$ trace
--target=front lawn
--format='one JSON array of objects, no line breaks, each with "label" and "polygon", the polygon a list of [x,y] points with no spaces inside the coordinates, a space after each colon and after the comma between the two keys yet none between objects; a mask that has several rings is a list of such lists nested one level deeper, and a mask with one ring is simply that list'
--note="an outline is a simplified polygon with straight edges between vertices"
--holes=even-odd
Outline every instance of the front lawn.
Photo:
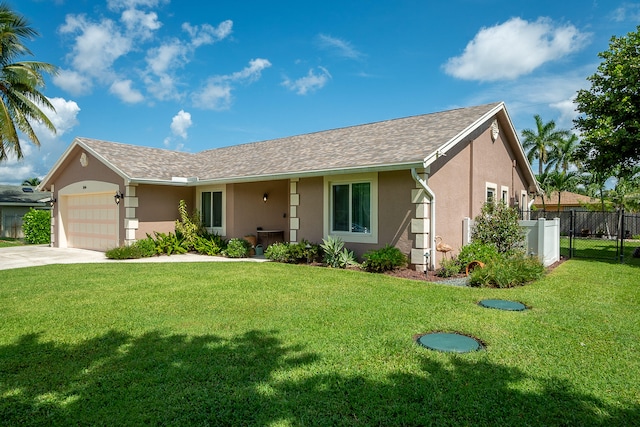
[{"label": "front lawn", "polygon": [[[407,280],[361,272],[274,263],[209,263],[133,264],[117,263],[47,266],[3,271],[0,291],[0,424],[7,425],[386,425],[536,425],[625,426],[640,425],[640,295],[638,266],[574,260],[565,262],[539,283],[512,289],[474,289]],[[479,352],[460,354],[434,352],[415,344],[414,335],[431,331],[457,331],[480,338],[487,347]],[[531,308],[524,312],[508,312],[479,307],[477,301],[487,298],[504,298],[523,302]]]},{"label": "front lawn", "polygon": [[24,245],[24,243],[22,239],[18,239],[10,238],[2,237],[4,238],[0,238],[0,248],[5,247],[11,247]]}]

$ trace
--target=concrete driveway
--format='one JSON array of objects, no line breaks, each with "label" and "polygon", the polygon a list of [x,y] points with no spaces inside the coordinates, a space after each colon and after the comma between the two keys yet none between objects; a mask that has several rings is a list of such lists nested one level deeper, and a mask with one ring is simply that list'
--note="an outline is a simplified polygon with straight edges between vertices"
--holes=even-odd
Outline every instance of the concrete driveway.
[{"label": "concrete driveway", "polygon": [[117,262],[126,263],[183,262],[224,262],[239,261],[260,262],[269,261],[262,257],[243,258],[237,259],[209,256],[190,253],[167,256],[166,255],[154,257],[129,260],[112,260],[107,258],[103,252],[72,248],[55,248],[44,245],[26,245],[0,248],[0,270],[20,268],[54,264],[103,263],[113,263]]}]

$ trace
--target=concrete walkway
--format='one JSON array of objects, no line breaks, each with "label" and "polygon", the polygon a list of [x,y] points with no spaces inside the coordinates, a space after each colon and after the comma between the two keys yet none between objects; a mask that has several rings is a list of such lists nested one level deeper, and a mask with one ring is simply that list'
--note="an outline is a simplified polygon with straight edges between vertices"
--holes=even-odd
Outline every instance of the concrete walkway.
[{"label": "concrete walkway", "polygon": [[129,260],[112,260],[107,258],[103,252],[72,248],[55,248],[44,245],[26,245],[0,248],[0,270],[20,268],[54,264],[103,263],[150,263],[173,262],[236,262],[240,261],[249,262],[263,262],[268,260],[263,257],[241,258],[230,258],[202,255],[190,253],[167,256],[167,255]]}]

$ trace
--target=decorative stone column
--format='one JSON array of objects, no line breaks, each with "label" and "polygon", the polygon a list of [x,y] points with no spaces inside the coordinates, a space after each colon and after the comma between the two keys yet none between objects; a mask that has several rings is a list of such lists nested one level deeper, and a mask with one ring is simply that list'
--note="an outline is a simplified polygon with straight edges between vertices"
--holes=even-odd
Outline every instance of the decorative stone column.
[{"label": "decorative stone column", "polygon": [[298,186],[299,178],[294,178],[290,180],[290,193],[289,197],[290,203],[290,210],[289,214],[290,222],[289,228],[290,234],[290,243],[298,243],[298,238],[297,234],[299,229],[300,221],[297,210],[299,205],[300,200],[298,190]]},{"label": "decorative stone column", "polygon": [[[415,188],[411,190],[411,200],[414,205],[414,210],[415,214],[411,221],[411,231],[415,236],[415,240],[414,247],[411,252],[411,264],[415,265],[416,271],[424,271],[429,262],[429,258],[425,254],[432,256],[430,249],[429,237],[430,223],[429,213],[430,209],[430,201],[425,190],[419,183],[415,181]],[[421,178],[426,182],[428,175],[420,171]]]},{"label": "decorative stone column", "polygon": [[136,242],[135,233],[139,226],[139,222],[136,216],[136,209],[138,206],[138,198],[136,195],[136,185],[127,185],[125,189],[124,205],[125,209],[124,227],[125,231],[125,245],[130,245]]}]

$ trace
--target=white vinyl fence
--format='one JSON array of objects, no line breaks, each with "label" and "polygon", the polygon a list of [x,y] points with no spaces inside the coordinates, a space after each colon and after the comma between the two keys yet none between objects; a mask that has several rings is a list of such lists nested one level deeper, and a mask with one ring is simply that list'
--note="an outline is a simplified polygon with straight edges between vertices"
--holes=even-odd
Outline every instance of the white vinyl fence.
[{"label": "white vinyl fence", "polygon": [[[522,220],[518,222],[525,230],[525,236],[527,253],[532,256],[536,256],[546,267],[560,260],[560,219],[555,217],[552,221],[541,218],[537,220]],[[468,217],[463,220],[463,244],[468,244],[471,240],[471,232],[474,221]]]}]

